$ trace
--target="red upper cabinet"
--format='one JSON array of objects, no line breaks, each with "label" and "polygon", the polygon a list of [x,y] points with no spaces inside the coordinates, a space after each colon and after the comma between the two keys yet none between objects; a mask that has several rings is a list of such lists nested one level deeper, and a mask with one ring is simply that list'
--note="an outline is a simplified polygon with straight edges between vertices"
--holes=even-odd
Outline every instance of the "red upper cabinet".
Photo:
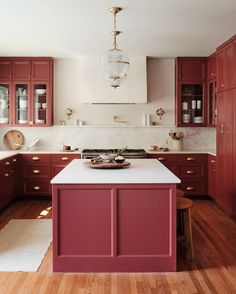
[{"label": "red upper cabinet", "polygon": [[0,58],[0,79],[1,81],[10,80],[12,79],[12,60],[10,59],[4,58]]},{"label": "red upper cabinet", "polygon": [[42,58],[40,59],[34,59],[32,62],[32,79],[35,80],[49,80],[51,75],[51,65],[52,61],[47,59],[46,60]]},{"label": "red upper cabinet", "polygon": [[216,79],[216,53],[214,53],[208,57],[207,64],[207,77],[208,81],[214,79]]},{"label": "red upper cabinet", "polygon": [[19,59],[15,58],[14,60],[13,58],[13,79],[16,80],[30,80],[31,76],[31,60],[28,58],[24,59],[20,58]]},{"label": "red upper cabinet", "polygon": [[177,72],[178,80],[181,81],[198,82],[205,81],[206,79],[206,58],[204,57],[179,57],[176,59],[177,63]]},{"label": "red upper cabinet", "polygon": [[219,92],[231,89],[235,87],[236,87],[236,57],[235,40],[231,39],[225,43],[221,46],[217,48],[217,53],[216,57],[217,63],[217,92]]},{"label": "red upper cabinet", "polygon": [[177,57],[176,60],[176,125],[182,127],[205,126],[207,122],[206,115],[207,113],[206,80],[207,57]]}]

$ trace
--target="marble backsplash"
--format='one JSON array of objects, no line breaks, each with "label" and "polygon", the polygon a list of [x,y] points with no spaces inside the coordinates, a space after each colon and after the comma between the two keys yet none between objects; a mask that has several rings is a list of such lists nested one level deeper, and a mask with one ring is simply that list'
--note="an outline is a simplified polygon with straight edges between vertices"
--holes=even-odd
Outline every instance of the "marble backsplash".
[{"label": "marble backsplash", "polygon": [[[29,145],[33,139],[38,138],[39,141],[33,150],[58,150],[62,149],[62,143],[69,145],[75,148],[79,147],[80,150],[84,148],[121,148],[126,146],[129,148],[141,148],[148,149],[150,145],[155,145],[163,147],[167,147],[171,150],[173,150],[173,141],[168,135],[171,130],[180,132],[181,130],[184,134],[183,145],[184,149],[203,150],[216,148],[216,132],[214,128],[186,128],[164,127],[142,127],[96,126],[84,126],[80,127],[76,126],[54,126],[52,127],[37,127],[13,128],[21,131],[25,138],[25,146]],[[3,137],[6,132],[12,128],[2,127],[0,130],[0,150],[6,150],[6,148],[3,144]]]}]

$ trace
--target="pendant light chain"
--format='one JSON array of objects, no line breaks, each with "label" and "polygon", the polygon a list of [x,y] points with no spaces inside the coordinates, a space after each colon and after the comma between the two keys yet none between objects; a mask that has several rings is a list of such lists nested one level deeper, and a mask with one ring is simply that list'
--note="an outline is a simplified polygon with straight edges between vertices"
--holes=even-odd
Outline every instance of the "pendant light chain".
[{"label": "pendant light chain", "polygon": [[117,45],[116,38],[117,34],[116,33],[116,14],[118,13],[114,12],[114,19],[113,34],[114,40],[113,45],[113,49],[117,49]]}]

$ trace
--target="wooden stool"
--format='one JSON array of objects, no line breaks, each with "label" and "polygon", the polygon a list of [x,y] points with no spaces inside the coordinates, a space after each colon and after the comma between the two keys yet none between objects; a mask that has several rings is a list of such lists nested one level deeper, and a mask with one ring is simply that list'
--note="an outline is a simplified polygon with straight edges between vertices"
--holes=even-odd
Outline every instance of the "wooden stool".
[{"label": "wooden stool", "polygon": [[177,197],[177,233],[181,232],[181,233],[177,238],[178,241],[184,241],[186,242],[187,254],[190,260],[193,260],[194,256],[193,247],[192,233],[191,220],[190,209],[193,205],[193,201],[189,199],[181,197]]},{"label": "wooden stool", "polygon": [[177,189],[176,192],[176,196],[179,197],[185,197],[185,192],[183,190],[179,189]]}]

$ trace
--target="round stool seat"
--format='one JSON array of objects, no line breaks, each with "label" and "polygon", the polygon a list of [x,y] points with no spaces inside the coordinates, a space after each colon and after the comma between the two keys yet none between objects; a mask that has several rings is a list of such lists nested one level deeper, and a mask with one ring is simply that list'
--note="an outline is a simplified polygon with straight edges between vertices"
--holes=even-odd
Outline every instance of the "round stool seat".
[{"label": "round stool seat", "polygon": [[184,197],[185,196],[185,192],[183,190],[179,189],[177,189],[176,192],[176,196],[179,197]]},{"label": "round stool seat", "polygon": [[189,199],[181,197],[178,197],[176,198],[177,202],[177,209],[180,210],[187,209],[191,207],[192,207],[193,203],[193,201]]}]

